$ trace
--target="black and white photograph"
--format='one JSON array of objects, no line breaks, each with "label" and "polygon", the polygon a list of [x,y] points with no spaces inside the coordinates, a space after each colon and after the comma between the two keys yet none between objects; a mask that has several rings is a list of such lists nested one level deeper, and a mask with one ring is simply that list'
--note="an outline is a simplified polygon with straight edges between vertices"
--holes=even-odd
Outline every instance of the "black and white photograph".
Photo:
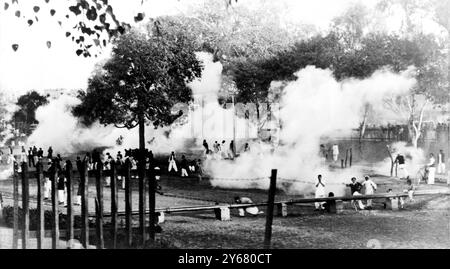
[{"label": "black and white photograph", "polygon": [[195,264],[198,268],[224,264],[277,264],[277,250],[398,249],[450,249],[450,0],[68,0],[0,0],[0,250],[63,250],[87,249],[164,251],[170,264]]}]

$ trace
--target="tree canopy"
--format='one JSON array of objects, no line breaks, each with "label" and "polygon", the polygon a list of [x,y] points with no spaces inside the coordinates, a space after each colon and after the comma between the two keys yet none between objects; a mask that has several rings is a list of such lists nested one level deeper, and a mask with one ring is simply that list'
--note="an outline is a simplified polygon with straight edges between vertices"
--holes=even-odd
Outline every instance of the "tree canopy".
[{"label": "tree canopy", "polygon": [[87,92],[80,92],[81,104],[75,107],[73,111],[75,115],[81,117],[87,125],[98,119],[103,124],[113,124],[118,127],[135,128],[139,123],[141,117],[153,123],[156,127],[172,123],[179,115],[172,115],[170,111],[173,105],[179,102],[189,102],[191,98],[191,90],[185,85],[201,75],[202,66],[196,57],[191,40],[181,31],[177,31],[171,26],[172,22],[164,20],[158,20],[149,23],[145,32],[133,30],[123,35],[114,42],[113,55],[89,80]]}]

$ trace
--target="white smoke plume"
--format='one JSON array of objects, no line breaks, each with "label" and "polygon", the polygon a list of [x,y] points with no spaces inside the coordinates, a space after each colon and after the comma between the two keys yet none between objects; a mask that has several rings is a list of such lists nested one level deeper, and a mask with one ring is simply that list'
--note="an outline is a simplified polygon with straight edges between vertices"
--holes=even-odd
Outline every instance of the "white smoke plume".
[{"label": "white smoke plume", "polygon": [[[232,126],[233,116],[233,109],[223,109],[217,101],[221,82],[222,64],[213,62],[212,54],[199,52],[197,56],[205,67],[201,78],[191,82],[188,86],[192,89],[195,100],[194,104],[180,104],[174,107],[174,111],[184,107],[187,114],[169,127],[155,129],[151,123],[145,129],[147,147],[155,153],[167,154],[173,151],[179,151],[186,150],[186,140],[192,138],[200,138],[197,142],[197,148],[201,147],[201,138],[210,139],[221,139],[225,137],[232,137],[233,130]],[[36,145],[45,149],[51,145],[55,152],[65,154],[92,150],[97,147],[106,147],[109,152],[114,153],[129,148],[137,148],[139,144],[138,130],[119,129],[112,126],[105,126],[97,122],[89,127],[80,124],[78,119],[71,114],[71,109],[81,102],[77,97],[63,95],[56,100],[52,100],[46,105],[39,108],[36,112],[36,118],[40,123],[28,140],[28,146]],[[237,119],[236,124],[238,130],[244,130],[247,124],[243,119]],[[256,133],[255,127],[251,125],[251,133]],[[120,145],[116,142],[120,138]],[[242,133],[237,137],[243,137]]]},{"label": "white smoke plume", "polygon": [[338,82],[334,79],[331,71],[309,66],[296,73],[297,80],[287,84],[283,91],[281,101],[280,118],[283,126],[280,135],[282,144],[271,153],[269,149],[261,152],[253,147],[250,154],[244,154],[234,162],[218,161],[214,160],[207,162],[207,168],[215,178],[226,178],[241,179],[264,177],[263,179],[253,181],[249,180],[228,180],[220,179],[211,181],[213,185],[224,187],[243,188],[267,188],[270,169],[278,169],[279,187],[286,188],[283,179],[298,180],[293,184],[287,184],[292,193],[303,193],[313,190],[313,184],[318,174],[322,174],[328,191],[338,194],[343,194],[345,187],[342,183],[348,182],[352,176],[361,177],[363,172],[355,167],[346,170],[330,169],[323,161],[319,155],[320,138],[324,136],[331,136],[335,131],[350,130],[358,126],[361,116],[360,112],[366,103],[371,103],[374,107],[381,106],[384,95],[395,93],[400,95],[408,92],[416,81],[410,76],[412,70],[408,70],[400,74],[395,74],[387,70],[380,70],[367,79],[361,80],[354,79]]}]

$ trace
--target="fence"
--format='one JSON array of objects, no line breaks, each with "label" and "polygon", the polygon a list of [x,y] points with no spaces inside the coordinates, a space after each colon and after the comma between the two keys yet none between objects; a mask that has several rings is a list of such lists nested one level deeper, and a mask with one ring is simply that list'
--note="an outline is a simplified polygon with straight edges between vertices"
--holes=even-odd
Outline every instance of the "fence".
[{"label": "fence", "polygon": [[[36,232],[37,248],[41,249],[45,234],[44,220],[45,216],[43,198],[43,188],[44,176],[48,177],[52,183],[51,192],[51,225],[52,249],[59,248],[60,230],[59,223],[59,202],[57,181],[60,176],[66,177],[67,198],[66,227],[66,238],[68,242],[68,248],[72,248],[74,240],[74,218],[73,201],[74,182],[78,177],[81,196],[81,242],[84,248],[88,248],[90,235],[89,218],[96,217],[96,226],[95,233],[97,248],[104,248],[104,241],[103,180],[104,176],[109,176],[111,180],[111,212],[107,214],[111,219],[111,235],[113,243],[113,248],[117,248],[118,220],[118,193],[117,176],[114,165],[110,165],[112,169],[104,171],[102,163],[97,163],[95,170],[89,171],[87,162],[83,162],[81,171],[74,171],[70,162],[67,163],[64,169],[59,169],[56,165],[52,165],[48,171],[44,171],[42,163],[37,163],[35,172],[29,172],[27,163],[23,162],[19,170],[19,163],[14,163],[13,188],[13,248],[18,248],[19,230],[21,230],[22,248],[27,249],[30,237],[30,178],[35,178],[37,187],[37,227]],[[137,172],[131,169],[131,163],[126,161],[124,177],[125,183],[125,201],[126,241],[129,246],[133,245],[132,216],[137,212],[132,212],[132,203],[131,176]],[[150,225],[149,230],[145,225],[145,218],[146,214],[145,207],[145,176],[139,178],[139,240],[136,244],[144,245],[147,238],[147,229],[150,238],[154,238],[154,225]],[[96,189],[95,208],[95,215],[90,214],[88,201],[89,177],[94,177]],[[145,172],[148,178],[149,190],[155,189],[154,173],[150,169]],[[19,181],[21,182],[22,196],[22,205],[21,220],[19,224]],[[150,191],[149,206],[150,210],[154,209],[155,202],[154,192]],[[155,223],[155,217],[150,214],[150,224]]]}]

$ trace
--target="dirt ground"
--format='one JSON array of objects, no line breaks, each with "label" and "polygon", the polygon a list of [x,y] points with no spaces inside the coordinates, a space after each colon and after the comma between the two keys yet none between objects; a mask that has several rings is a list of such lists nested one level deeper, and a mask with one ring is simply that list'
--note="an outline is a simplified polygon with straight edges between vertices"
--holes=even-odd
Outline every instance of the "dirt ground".
[{"label": "dirt ground", "polygon": [[[375,200],[374,210],[354,211],[348,203],[344,204],[345,209],[343,213],[333,215],[314,211],[312,205],[288,206],[288,217],[274,217],[272,243],[274,248],[304,249],[379,248],[450,248],[450,196],[435,196],[418,197],[414,203],[408,203],[405,209],[397,211],[383,210],[383,200]],[[265,227],[266,215],[239,217],[236,210],[232,210],[232,221],[217,221],[212,211],[189,213],[165,214],[165,222],[161,224],[163,231],[157,238],[170,243],[172,248],[222,248],[229,249],[252,248],[262,248]],[[210,205],[216,203],[231,203],[235,195],[245,195],[250,197],[256,202],[265,202],[267,198],[267,191],[259,190],[235,190],[212,188],[206,180],[199,182],[197,178],[184,179],[167,175],[162,177],[163,195],[156,195],[157,208]],[[383,193],[390,187],[395,191],[401,191],[406,182],[393,178],[376,176],[372,178],[380,187],[378,192]],[[12,205],[12,180],[0,181],[0,191],[3,195],[4,205]],[[0,248],[9,248],[11,229],[0,227]],[[90,183],[89,201],[90,211],[94,213],[94,199],[96,192],[93,178]],[[110,212],[110,195],[109,188],[104,188],[104,212]],[[422,190],[439,189],[450,189],[447,185],[439,183],[433,186],[422,185],[418,188]],[[280,191],[276,194],[276,200],[287,200],[303,197],[286,194]],[[135,182],[133,193],[133,210],[137,209],[138,204],[137,183]],[[119,189],[119,211],[124,210],[124,191]],[[35,197],[36,189],[35,182],[31,181],[31,198]],[[75,207],[75,213],[79,214],[79,207]],[[61,212],[65,212],[66,208],[60,207]],[[46,206],[49,210],[51,205],[47,202]],[[31,208],[36,205],[32,201]],[[266,207],[260,210],[267,211]]]}]

